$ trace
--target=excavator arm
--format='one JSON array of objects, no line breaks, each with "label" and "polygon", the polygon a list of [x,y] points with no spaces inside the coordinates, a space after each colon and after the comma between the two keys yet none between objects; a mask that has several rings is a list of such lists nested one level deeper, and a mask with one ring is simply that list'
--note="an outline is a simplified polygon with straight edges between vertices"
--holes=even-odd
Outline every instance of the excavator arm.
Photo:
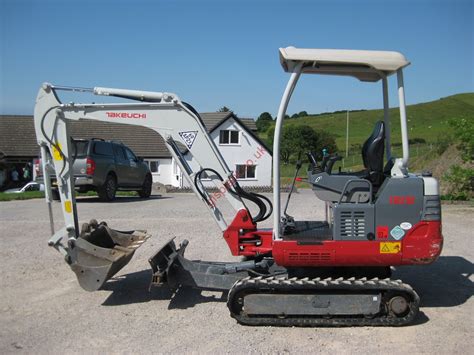
[{"label": "excavator arm", "polygon": [[[269,216],[262,209],[256,219],[252,217],[241,197],[247,198],[261,206],[263,202],[253,195],[242,190],[204,126],[197,112],[189,105],[181,101],[177,95],[171,93],[151,92],[96,87],[91,89],[55,86],[45,82],[40,89],[37,97],[34,115],[36,135],[41,152],[46,191],[45,196],[49,208],[52,235],[49,244],[61,252],[78,277],[79,281],[84,288],[92,290],[98,289],[102,284],[129,261],[135,250],[150,236],[144,231],[120,232],[109,228],[105,223],[99,225],[95,220],[79,229],[74,189],[72,142],[69,129],[70,120],[87,119],[148,127],[160,134],[191,187],[210,212],[222,231],[227,231],[230,227],[218,206],[201,183],[201,175],[206,171],[206,176],[228,201],[235,212],[234,225],[236,218],[243,220],[248,229],[256,229],[256,222]],[[98,95],[119,97],[141,102],[93,104],[60,103],[57,93],[64,90],[68,91],[89,92]],[[65,223],[64,229],[55,232],[52,211],[52,196],[50,171],[54,169]],[[191,158],[185,159],[178,144],[185,145]]]}]

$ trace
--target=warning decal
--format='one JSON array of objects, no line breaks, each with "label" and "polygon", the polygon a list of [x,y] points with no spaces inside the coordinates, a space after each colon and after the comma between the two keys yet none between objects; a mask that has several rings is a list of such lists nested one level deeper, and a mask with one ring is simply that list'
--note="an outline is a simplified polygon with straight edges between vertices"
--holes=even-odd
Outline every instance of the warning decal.
[{"label": "warning decal", "polygon": [[377,226],[376,229],[376,235],[378,239],[388,239],[388,226]]},{"label": "warning decal", "polygon": [[186,145],[188,149],[192,149],[191,148],[196,138],[198,132],[196,131],[186,131],[184,132],[179,132],[179,134],[182,139]]},{"label": "warning decal", "polygon": [[53,156],[54,160],[59,161],[63,160],[62,156],[60,151],[62,148],[60,143],[56,143],[56,145],[53,145],[52,148],[53,152]]},{"label": "warning decal", "polygon": [[400,252],[401,250],[401,243],[399,242],[381,242],[380,245],[380,253],[383,254],[396,254]]},{"label": "warning decal", "polygon": [[72,202],[70,200],[66,200],[64,203],[64,208],[67,213],[72,213]]}]

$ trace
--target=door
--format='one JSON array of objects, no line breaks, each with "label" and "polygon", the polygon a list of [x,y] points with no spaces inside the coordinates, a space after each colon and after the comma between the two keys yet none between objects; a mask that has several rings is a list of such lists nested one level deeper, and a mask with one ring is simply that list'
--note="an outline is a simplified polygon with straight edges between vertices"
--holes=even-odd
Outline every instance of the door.
[{"label": "door", "polygon": [[143,184],[144,180],[145,177],[143,173],[144,171],[139,165],[139,161],[137,157],[135,155],[129,148],[125,147],[124,146],[124,150],[130,167],[129,172],[130,180],[130,184],[134,186],[140,186]]},{"label": "door", "polygon": [[180,169],[175,159],[173,157],[172,162],[172,185],[176,187],[183,187],[182,184],[182,174]]},{"label": "door", "polygon": [[119,185],[124,187],[132,185],[132,175],[130,163],[123,146],[117,144],[113,144],[113,148],[115,157],[116,167],[117,180]]}]

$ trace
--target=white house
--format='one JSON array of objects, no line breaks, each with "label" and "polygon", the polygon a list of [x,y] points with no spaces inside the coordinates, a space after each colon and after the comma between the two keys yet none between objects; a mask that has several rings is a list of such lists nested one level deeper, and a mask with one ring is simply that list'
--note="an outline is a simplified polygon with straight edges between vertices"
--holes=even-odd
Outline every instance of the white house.
[{"label": "white house", "polygon": [[[241,186],[271,186],[272,170],[272,156],[269,150],[256,134],[256,127],[254,119],[239,119],[233,112],[217,112],[213,113],[204,113],[200,114],[202,120],[215,144],[219,149],[230,170],[233,171]],[[181,181],[179,177],[180,183],[180,187],[188,186],[187,181]],[[188,158],[190,152],[183,155]],[[188,162],[192,159],[189,156]]]}]

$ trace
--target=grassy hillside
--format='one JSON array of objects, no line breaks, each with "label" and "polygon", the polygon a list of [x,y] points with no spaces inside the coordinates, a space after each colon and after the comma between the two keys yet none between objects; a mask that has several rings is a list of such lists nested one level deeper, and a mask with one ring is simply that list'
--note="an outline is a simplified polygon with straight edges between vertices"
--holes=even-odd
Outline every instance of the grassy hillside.
[{"label": "grassy hillside", "polygon": [[[407,106],[407,114],[409,130],[409,139],[422,138],[429,142],[434,143],[439,137],[451,131],[451,129],[448,124],[448,119],[456,117],[474,117],[474,93],[466,93],[451,96],[434,101]],[[346,115],[345,111],[340,113],[333,113],[286,120],[285,125],[308,125],[318,130],[324,130],[334,135],[338,146],[341,151],[345,149]],[[370,134],[376,121],[383,120],[383,109],[352,112],[349,113],[350,123],[349,127],[350,131],[349,144],[362,144]],[[398,108],[392,108],[390,111],[392,125],[391,130],[393,143],[401,143],[399,117],[399,112]],[[266,134],[262,132],[262,138],[266,138]]]},{"label": "grassy hillside", "polygon": [[[437,146],[444,140],[444,144],[451,144],[449,137],[452,133],[452,129],[447,122],[452,118],[467,118],[474,119],[474,93],[464,93],[442,98],[435,101],[407,106],[407,112],[409,135],[409,140],[417,140],[424,143],[410,144],[412,161],[411,166],[415,168],[422,169],[425,163],[436,158],[437,154]],[[377,110],[355,111],[349,113],[349,140],[350,154],[343,167],[356,169],[360,168],[361,163],[360,152],[360,147],[370,134],[376,121],[383,120],[383,109]],[[309,116],[300,118],[286,120],[284,125],[308,125],[318,130],[324,130],[334,135],[340,154],[343,155],[345,151],[346,117],[346,112],[340,112]],[[390,112],[391,122],[392,150],[394,156],[401,156],[401,140],[399,114],[399,108],[392,108]],[[290,176],[290,168],[288,172],[283,172],[284,176]],[[266,132],[262,132],[261,138],[266,139]]]}]

